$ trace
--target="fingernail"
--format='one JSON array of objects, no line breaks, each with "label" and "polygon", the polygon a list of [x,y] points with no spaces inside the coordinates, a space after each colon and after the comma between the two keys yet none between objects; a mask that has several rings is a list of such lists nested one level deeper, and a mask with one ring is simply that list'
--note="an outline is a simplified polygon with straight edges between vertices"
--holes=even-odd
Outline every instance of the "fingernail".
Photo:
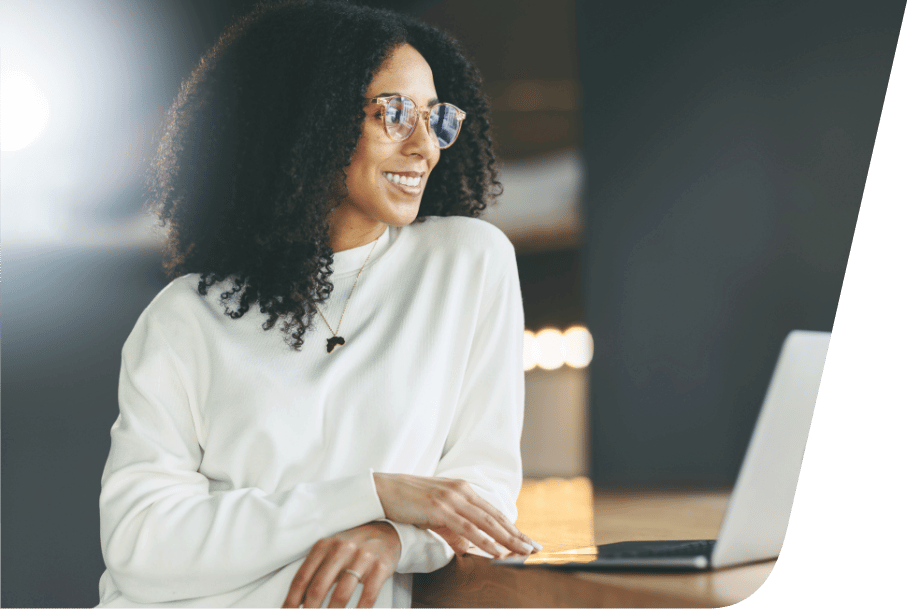
[{"label": "fingernail", "polygon": [[531,540],[532,547],[535,548],[536,551],[541,551],[543,548],[544,547],[540,544],[536,542]]},{"label": "fingernail", "polygon": [[522,544],[527,553],[532,553],[534,549],[534,546],[526,542],[522,542]]}]

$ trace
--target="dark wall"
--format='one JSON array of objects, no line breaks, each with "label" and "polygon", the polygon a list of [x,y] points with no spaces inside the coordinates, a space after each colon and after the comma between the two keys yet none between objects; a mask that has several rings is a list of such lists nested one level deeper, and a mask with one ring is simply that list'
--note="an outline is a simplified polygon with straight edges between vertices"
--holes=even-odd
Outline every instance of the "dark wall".
[{"label": "dark wall", "polygon": [[644,3],[577,0],[578,43],[583,94],[584,152],[588,178],[585,199],[586,234],[583,255],[584,315],[597,344],[591,371],[591,467],[596,485],[616,487],[723,486],[733,483],[783,337],[793,328],[831,331],[905,4],[901,1],[856,2],[802,1]]},{"label": "dark wall", "polygon": [[160,265],[160,252],[94,247],[6,247],[3,253],[2,484],[2,607],[95,606],[98,602],[98,581],[104,568],[100,550],[98,504],[101,474],[110,446],[109,431],[118,413],[117,390],[121,348],[140,313],[166,282]]},{"label": "dark wall", "polygon": [[517,259],[526,328],[535,332],[547,327],[553,327],[564,330],[573,325],[581,323],[582,317],[581,307],[580,252],[578,248],[569,248],[531,252],[518,252]]}]

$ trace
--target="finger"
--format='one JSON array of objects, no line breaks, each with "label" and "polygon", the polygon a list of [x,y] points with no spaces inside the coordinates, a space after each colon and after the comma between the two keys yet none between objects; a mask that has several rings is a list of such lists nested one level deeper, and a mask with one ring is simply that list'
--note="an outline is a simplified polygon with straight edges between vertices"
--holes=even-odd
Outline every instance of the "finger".
[{"label": "finger", "polygon": [[304,606],[316,608],[321,607],[332,585],[337,581],[338,577],[347,564],[349,564],[357,548],[353,541],[334,542],[331,552],[321,563],[307,586],[303,599]]},{"label": "finger", "polygon": [[[494,517],[471,504],[466,504],[455,507],[457,515],[479,531],[484,540],[488,540],[486,545],[480,545],[475,540],[476,535],[471,531],[466,537],[479,547],[486,551],[488,543],[496,546],[496,550],[489,553],[496,556],[509,551],[528,556],[533,547],[529,545],[525,546],[523,541],[507,532],[504,528]],[[459,534],[461,531],[455,529]]]},{"label": "finger", "polygon": [[494,539],[512,551],[521,554],[530,554],[538,545],[531,538],[521,531],[501,512],[491,504],[474,492],[472,495],[468,495],[471,504],[478,512],[467,508],[462,515],[473,521]]},{"label": "finger", "polygon": [[303,596],[309,583],[323,560],[327,554],[327,549],[325,544],[320,542],[315,544],[309,554],[304,560],[291,583],[288,594],[282,607],[297,609],[302,603]]},{"label": "finger", "polygon": [[522,531],[512,522],[500,510],[473,491],[473,493],[470,497],[470,503],[489,515],[509,534],[526,543],[533,545],[533,541],[527,534]]},{"label": "finger", "polygon": [[448,527],[439,527],[431,529],[432,530],[445,540],[455,553],[461,555],[466,554],[470,546],[470,542],[464,538],[450,530]]},{"label": "finger", "polygon": [[516,553],[527,555],[537,546],[528,536],[523,533],[498,509],[479,495],[468,481],[461,479],[449,479],[448,489],[452,498],[457,497],[457,501],[451,502],[452,508],[485,532],[507,549]]},{"label": "finger", "polygon": [[471,542],[478,548],[493,556],[500,557],[507,551],[497,544],[490,536],[485,533],[471,521],[455,513],[450,515],[448,519],[449,523],[449,528],[456,534]]},{"label": "finger", "polygon": [[[346,606],[356,589],[356,586],[361,582],[358,578],[351,574],[342,571],[338,576],[334,590],[327,606],[331,608],[340,608]],[[360,573],[362,572],[357,569],[352,569]]]},{"label": "finger", "polygon": [[[337,584],[330,600],[328,607],[345,607],[355,591],[357,585],[373,570],[376,563],[376,556],[368,551],[360,550],[350,564],[340,572],[336,580]],[[359,577],[346,571],[347,569],[354,571],[359,575]]]},{"label": "finger", "polygon": [[395,566],[390,565],[382,561],[376,561],[372,568],[364,578],[362,583],[363,587],[357,607],[362,608],[373,607],[377,599],[379,592],[386,581],[394,572]]}]

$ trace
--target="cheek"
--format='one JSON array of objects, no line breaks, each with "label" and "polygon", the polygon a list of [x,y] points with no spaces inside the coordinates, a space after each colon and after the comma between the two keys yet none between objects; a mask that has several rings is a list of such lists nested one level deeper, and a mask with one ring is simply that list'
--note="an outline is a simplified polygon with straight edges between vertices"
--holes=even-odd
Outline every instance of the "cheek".
[{"label": "cheek", "polygon": [[379,173],[379,168],[381,164],[391,156],[392,151],[380,142],[376,142],[371,138],[363,137],[360,142],[353,156],[351,164],[351,169],[355,167],[355,171],[361,175],[365,176]]},{"label": "cheek", "polygon": [[359,188],[367,188],[370,182],[373,181],[373,174],[377,172],[376,160],[369,155],[363,147],[358,147],[351,160],[351,164],[347,167],[348,185],[352,188],[354,184]]}]

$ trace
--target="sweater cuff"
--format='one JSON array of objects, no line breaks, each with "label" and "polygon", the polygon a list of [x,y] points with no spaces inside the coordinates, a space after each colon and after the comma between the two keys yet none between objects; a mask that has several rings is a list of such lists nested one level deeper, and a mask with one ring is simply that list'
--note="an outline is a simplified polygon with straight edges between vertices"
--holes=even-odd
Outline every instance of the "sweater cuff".
[{"label": "sweater cuff", "polygon": [[400,573],[426,573],[434,571],[448,564],[454,556],[454,550],[434,531],[421,529],[413,525],[397,523],[387,519],[381,519],[378,521],[389,523],[397,531],[401,544],[401,556],[396,571]]}]

